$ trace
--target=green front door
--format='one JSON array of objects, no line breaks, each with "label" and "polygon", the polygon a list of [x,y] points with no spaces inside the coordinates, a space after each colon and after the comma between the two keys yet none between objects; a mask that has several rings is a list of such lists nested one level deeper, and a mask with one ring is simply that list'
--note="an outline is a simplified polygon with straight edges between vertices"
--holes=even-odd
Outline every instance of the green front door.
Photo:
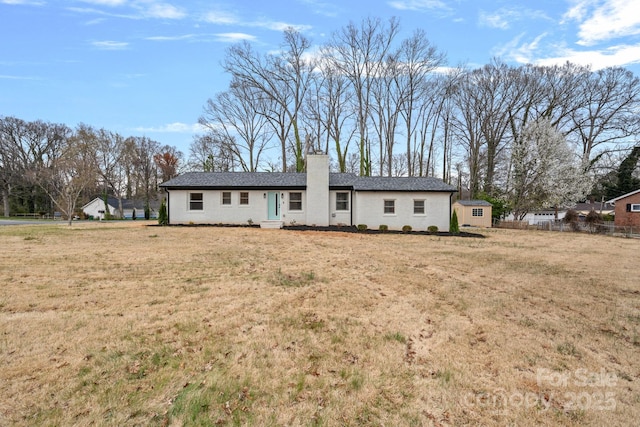
[{"label": "green front door", "polygon": [[268,220],[280,220],[279,192],[268,192]]}]

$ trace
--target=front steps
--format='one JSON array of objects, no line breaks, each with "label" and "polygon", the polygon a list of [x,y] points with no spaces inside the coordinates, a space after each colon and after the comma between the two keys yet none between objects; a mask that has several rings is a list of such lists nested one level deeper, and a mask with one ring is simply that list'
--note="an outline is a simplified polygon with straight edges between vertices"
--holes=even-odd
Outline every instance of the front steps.
[{"label": "front steps", "polygon": [[284,223],[283,221],[277,220],[268,220],[264,221],[260,221],[260,228],[271,229],[280,229],[283,227]]}]

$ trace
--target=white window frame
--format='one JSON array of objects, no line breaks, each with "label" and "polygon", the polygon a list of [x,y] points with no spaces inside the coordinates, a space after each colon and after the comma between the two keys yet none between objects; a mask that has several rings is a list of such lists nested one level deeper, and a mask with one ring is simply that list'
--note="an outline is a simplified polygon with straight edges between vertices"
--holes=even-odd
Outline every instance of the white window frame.
[{"label": "white window frame", "polygon": [[[336,211],[349,211],[349,192],[336,192],[336,202],[335,207]],[[347,197],[343,200],[339,200],[338,195],[343,195]],[[344,208],[340,207],[341,205],[345,206]]]},{"label": "white window frame", "polygon": [[[289,192],[288,196],[289,198],[288,205],[289,209],[287,210],[294,212],[303,212],[302,192]],[[296,203],[297,205],[299,202],[299,208],[294,208],[292,207],[292,203]],[[295,194],[296,195],[296,199],[295,199],[291,196]],[[299,199],[297,199],[297,198],[299,194]]]},{"label": "white window frame", "polygon": [[[413,202],[413,214],[416,215],[425,215],[426,213],[426,200],[424,199],[414,199]],[[417,206],[421,212],[416,212],[416,211]],[[416,203],[421,203],[421,207],[418,206],[420,205],[416,205]]]},{"label": "white window frame", "polygon": [[395,209],[395,204],[396,200],[394,199],[384,199],[383,202],[383,215],[394,215],[396,214]]},{"label": "white window frame", "polygon": [[[244,192],[239,192],[239,205],[244,206],[248,206],[250,203],[250,197],[249,192],[246,192],[242,191]],[[243,199],[243,195],[246,195],[245,199],[244,197]]]},{"label": "white window frame", "polygon": [[[202,192],[190,192],[189,195],[189,199],[188,203],[189,211],[203,211],[204,209],[204,193]],[[195,199],[194,201],[194,198],[195,194],[200,196],[199,200]],[[199,208],[195,207],[194,206],[195,203],[195,206],[200,206]]]},{"label": "white window frame", "polygon": [[[231,206],[232,204],[232,192],[228,191],[225,191],[221,192],[221,205],[226,206]],[[225,200],[225,195],[227,195],[228,193],[228,203],[225,203],[226,199]]]},{"label": "white window frame", "polygon": [[[484,217],[484,208],[478,207],[474,207],[476,208],[472,208],[472,217],[478,217],[476,218],[483,217]],[[479,216],[477,213],[478,211],[480,214]]]},{"label": "white window frame", "polygon": [[631,204],[630,212],[640,212],[640,204]]}]

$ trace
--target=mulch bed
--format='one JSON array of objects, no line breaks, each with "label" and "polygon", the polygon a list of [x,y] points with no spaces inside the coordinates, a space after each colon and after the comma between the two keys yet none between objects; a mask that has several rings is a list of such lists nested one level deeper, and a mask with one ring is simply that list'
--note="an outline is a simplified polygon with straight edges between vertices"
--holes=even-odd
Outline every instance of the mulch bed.
[{"label": "mulch bed", "polygon": [[307,231],[326,231],[350,233],[369,234],[401,234],[422,235],[445,236],[467,237],[484,238],[485,236],[481,234],[461,231],[460,233],[456,234],[448,232],[439,232],[417,231],[404,232],[399,230],[392,230],[382,231],[374,229],[370,229],[359,231],[356,226],[336,226],[318,227],[302,225],[298,225],[288,226],[286,225],[282,228],[286,230]]}]

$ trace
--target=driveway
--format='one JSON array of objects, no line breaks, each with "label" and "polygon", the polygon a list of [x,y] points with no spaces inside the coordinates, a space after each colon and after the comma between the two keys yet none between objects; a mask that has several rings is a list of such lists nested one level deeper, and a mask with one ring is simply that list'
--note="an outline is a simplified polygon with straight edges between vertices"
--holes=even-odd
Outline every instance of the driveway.
[{"label": "driveway", "polygon": [[[54,222],[51,220],[24,220],[4,219],[0,219],[0,226],[11,225],[31,225],[46,224],[50,224]],[[56,221],[57,224],[60,221]]]}]

